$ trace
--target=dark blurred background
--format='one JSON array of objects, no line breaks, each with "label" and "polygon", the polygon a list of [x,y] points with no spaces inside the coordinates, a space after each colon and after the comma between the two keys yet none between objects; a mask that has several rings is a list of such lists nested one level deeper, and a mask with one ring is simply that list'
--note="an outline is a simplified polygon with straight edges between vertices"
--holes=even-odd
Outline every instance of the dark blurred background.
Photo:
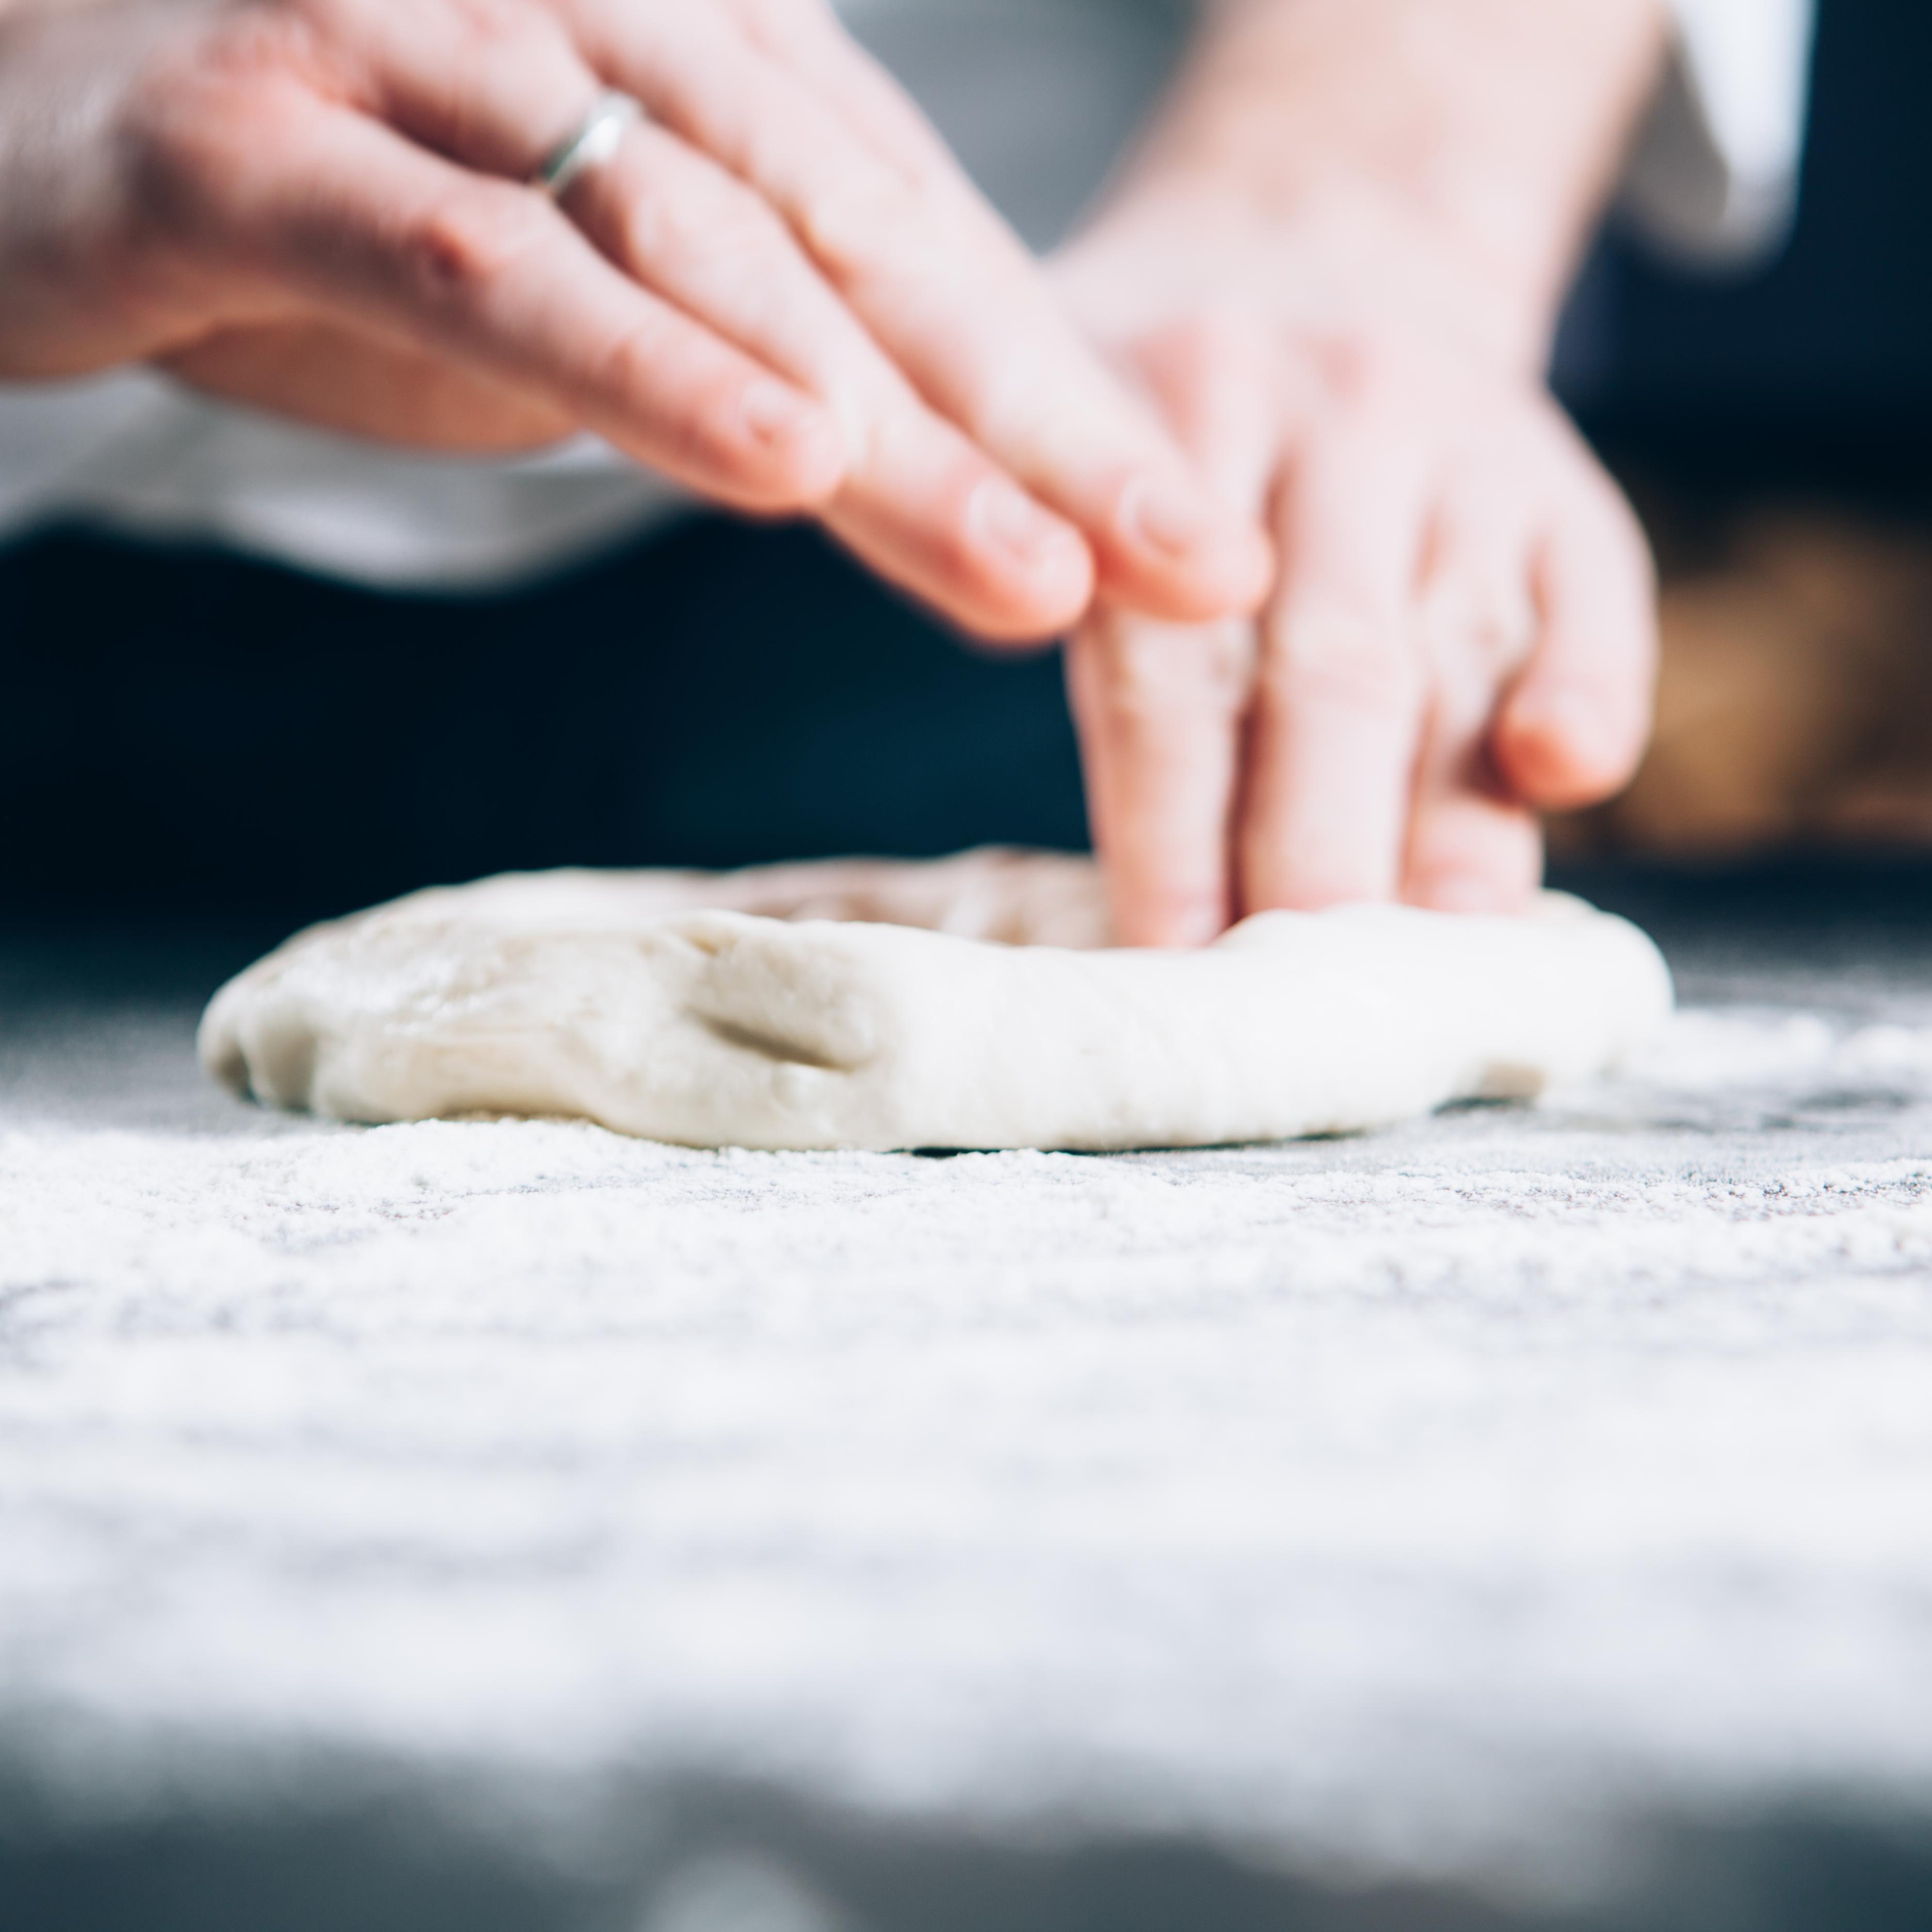
[{"label": "dark blurred background", "polygon": [[1822,0],[1814,56],[1811,118],[1796,225],[1786,248],[1768,262],[1738,272],[1692,271],[1662,262],[1614,222],[1582,277],[1556,371],[1559,391],[1601,446],[1625,463],[1643,463],[1707,486],[1748,492],[1784,484],[1923,508],[1932,472],[1932,10],[1916,0]]},{"label": "dark blurred background", "polygon": [[[803,530],[764,530],[698,516],[548,583],[492,597],[378,594],[208,552],[55,529],[0,554],[2,902],[14,910],[234,909],[308,918],[436,880],[564,863],[722,865],[862,850],[916,856],[992,840],[1078,848],[1086,838],[1075,749],[1053,657],[1001,662],[969,652]],[[1667,654],[1658,750],[1628,800],[1555,832],[1559,854],[1732,860],[1776,850],[1932,844],[1932,550],[1926,540],[1932,400],[1932,10],[1915,0],[1823,0],[1802,198],[1789,247],[1768,263],[1718,273],[1663,262],[1613,220],[1583,274],[1556,362],[1559,391],[1637,497],[1665,564]],[[882,24],[876,38],[1032,240],[1048,244],[1100,185],[1108,157],[1159,91],[1185,19],[1167,0],[1108,11],[1111,89],[1072,126],[1012,38],[1081,33],[1081,10],[1030,10],[1020,0],[938,30]],[[1006,74],[997,125],[986,118],[986,68]]]}]

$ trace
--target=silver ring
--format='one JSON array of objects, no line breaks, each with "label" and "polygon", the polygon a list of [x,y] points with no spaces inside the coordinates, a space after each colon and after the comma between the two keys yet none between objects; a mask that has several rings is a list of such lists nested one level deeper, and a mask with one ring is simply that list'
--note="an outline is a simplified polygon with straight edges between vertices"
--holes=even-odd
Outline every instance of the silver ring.
[{"label": "silver ring", "polygon": [[610,90],[600,95],[575,130],[550,152],[532,179],[531,184],[555,200],[560,198],[580,176],[614,159],[628,130],[645,117],[641,104],[628,94]]}]

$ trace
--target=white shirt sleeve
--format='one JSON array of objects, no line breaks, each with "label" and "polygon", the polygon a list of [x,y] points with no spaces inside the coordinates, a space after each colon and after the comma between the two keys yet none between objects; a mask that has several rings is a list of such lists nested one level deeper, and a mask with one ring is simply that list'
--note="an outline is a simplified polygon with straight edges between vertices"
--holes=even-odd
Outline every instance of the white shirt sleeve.
[{"label": "white shirt sleeve", "polygon": [[1645,236],[1670,256],[1720,265],[1760,260],[1782,242],[1795,214],[1808,107],[1816,0],[1676,0],[1677,54],[1634,155],[1623,196],[1625,212]]},{"label": "white shirt sleeve", "polygon": [[[62,514],[169,537],[210,538],[368,582],[478,586],[514,580],[674,514],[683,500],[670,485],[593,445],[517,463],[459,461],[365,446],[200,400],[149,374],[136,371],[44,391],[0,386],[0,538]],[[1813,0],[1676,0],[1679,56],[1635,158],[1625,193],[1628,210],[1652,237],[1680,255],[1708,260],[1750,259],[1776,247],[1794,208],[1807,107]],[[1006,151],[1034,155],[1022,134],[1036,120],[1075,142],[1109,141],[1111,122],[1106,61],[1126,62],[1127,99],[1155,43],[1126,28],[1168,20],[1166,0],[838,0],[856,23],[908,13],[955,24],[934,42],[940,60],[957,62],[960,22],[981,37],[1033,20],[1043,35],[1006,63],[1019,74],[971,72],[982,116]]]}]

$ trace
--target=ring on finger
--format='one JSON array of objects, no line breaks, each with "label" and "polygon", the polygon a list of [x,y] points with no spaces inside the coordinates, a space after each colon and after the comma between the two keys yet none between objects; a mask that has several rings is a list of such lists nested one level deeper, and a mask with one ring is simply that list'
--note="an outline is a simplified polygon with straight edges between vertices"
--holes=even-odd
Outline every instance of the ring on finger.
[{"label": "ring on finger", "polygon": [[634,97],[614,89],[601,94],[569,135],[550,151],[531,179],[531,185],[554,200],[560,200],[579,178],[614,159],[627,130],[645,118],[645,110]]}]

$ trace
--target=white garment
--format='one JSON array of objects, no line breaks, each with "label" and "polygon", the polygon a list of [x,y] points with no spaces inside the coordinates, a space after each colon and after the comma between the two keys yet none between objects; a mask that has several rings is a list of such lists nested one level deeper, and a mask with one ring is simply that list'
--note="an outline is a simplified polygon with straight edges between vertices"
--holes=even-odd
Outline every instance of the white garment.
[{"label": "white garment", "polygon": [[[76,384],[0,390],[0,536],[62,516],[171,538],[209,539],[368,584],[481,589],[523,578],[649,527],[687,501],[676,488],[589,438],[530,459],[489,461],[425,457],[284,424],[194,396],[144,370]],[[843,0],[856,31],[880,48],[1030,240],[1044,244],[1064,229],[1143,116],[1185,38],[1193,10],[1186,0]],[[1790,216],[1803,136],[1813,0],[1677,0],[1682,59],[1660,104],[1630,178],[1629,205],[1645,226],[1678,250],[1724,258],[1774,243]]]},{"label": "white garment", "polygon": [[1650,238],[1678,256],[1713,261],[1756,260],[1781,241],[1793,216],[1808,111],[1815,0],[1676,0],[1680,56],[1659,95],[1634,157],[1624,195],[1624,207]]}]

